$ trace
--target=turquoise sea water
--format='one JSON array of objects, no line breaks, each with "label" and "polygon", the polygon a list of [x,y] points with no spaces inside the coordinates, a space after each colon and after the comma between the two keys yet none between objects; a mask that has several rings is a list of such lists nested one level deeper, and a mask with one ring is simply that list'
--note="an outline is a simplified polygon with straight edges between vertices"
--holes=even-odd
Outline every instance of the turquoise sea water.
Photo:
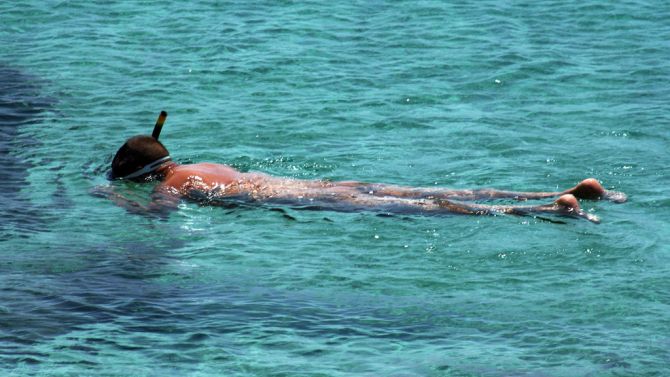
[{"label": "turquoise sea water", "polygon": [[[670,6],[661,1],[438,2],[420,1],[301,2],[133,1],[0,1],[0,193],[0,369],[5,376],[663,376],[670,374],[670,240],[669,211]],[[111,184],[104,179],[111,157],[128,136],[150,132],[159,110],[170,112],[161,139],[180,162],[211,161],[288,177],[341,179],[456,188],[491,187],[519,190],[562,190],[591,175],[629,195],[629,203],[583,202],[583,207],[603,218],[600,226],[570,218],[558,224],[527,217],[378,217],[373,214],[212,208],[185,202],[166,222],[130,214],[108,201],[89,195],[91,188]],[[152,188],[114,182],[114,187],[141,201]]]}]

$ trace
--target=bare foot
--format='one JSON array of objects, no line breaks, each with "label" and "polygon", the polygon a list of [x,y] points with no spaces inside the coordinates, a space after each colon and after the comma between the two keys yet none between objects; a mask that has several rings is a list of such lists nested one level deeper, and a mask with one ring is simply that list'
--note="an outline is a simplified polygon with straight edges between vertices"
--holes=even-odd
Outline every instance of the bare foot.
[{"label": "bare foot", "polygon": [[579,203],[577,199],[574,195],[570,194],[566,194],[559,197],[554,203],[555,206],[560,207],[561,210],[567,213],[577,212],[581,211]]},{"label": "bare foot", "polygon": [[595,178],[589,178],[584,180],[574,187],[564,192],[567,194],[571,194],[580,199],[593,200],[609,200],[618,203],[624,203],[627,199],[625,194],[621,192],[611,191],[606,191],[600,183]]},{"label": "bare foot", "polygon": [[577,199],[574,195],[570,194],[564,194],[557,199],[554,203],[553,206],[558,214],[567,216],[584,218],[592,222],[596,223],[600,223],[600,219],[596,216],[588,213],[582,210]]}]

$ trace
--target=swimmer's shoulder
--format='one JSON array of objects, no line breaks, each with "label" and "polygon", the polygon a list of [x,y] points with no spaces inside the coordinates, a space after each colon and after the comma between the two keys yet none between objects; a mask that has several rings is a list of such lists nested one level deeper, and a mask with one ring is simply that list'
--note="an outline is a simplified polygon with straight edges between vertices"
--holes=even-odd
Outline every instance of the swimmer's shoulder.
[{"label": "swimmer's shoulder", "polygon": [[193,164],[175,166],[163,182],[161,186],[172,187],[179,189],[195,183],[199,186],[203,185],[208,186],[223,185],[227,185],[234,181],[239,180],[242,173],[227,165],[211,163],[199,163]]},{"label": "swimmer's shoulder", "polygon": [[182,165],[176,166],[173,170],[173,175],[184,175],[189,176],[193,175],[206,176],[220,176],[227,175],[232,176],[241,174],[239,171],[230,166],[222,164],[210,163],[204,162],[206,163],[201,163]]}]

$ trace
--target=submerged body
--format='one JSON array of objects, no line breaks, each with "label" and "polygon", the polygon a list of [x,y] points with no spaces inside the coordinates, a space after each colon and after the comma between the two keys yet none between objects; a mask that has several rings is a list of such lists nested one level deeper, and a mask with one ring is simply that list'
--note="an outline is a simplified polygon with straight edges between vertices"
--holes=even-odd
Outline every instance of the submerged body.
[{"label": "submerged body", "polygon": [[[143,206],[109,190],[101,189],[93,191],[97,195],[108,197],[130,211],[144,213],[165,213],[176,206],[180,199],[188,199],[207,204],[227,206],[242,203],[292,206],[293,208],[341,211],[371,211],[388,214],[417,214],[428,215],[451,214],[486,215],[504,214],[525,215],[536,213],[548,213],[562,216],[579,217],[598,223],[598,218],[581,210],[577,198],[591,200],[606,199],[621,203],[627,199],[623,193],[606,191],[598,181],[592,178],[584,180],[574,187],[560,192],[520,192],[489,189],[467,190],[453,190],[442,188],[426,188],[346,181],[308,180],[278,177],[256,172],[244,173],[224,164],[204,163],[180,165],[172,161],[168,151],[157,139],[167,113],[161,112],[152,136],[138,135],[129,139],[117,152],[112,162],[111,177],[139,182],[160,180],[151,201],[147,206]],[[475,200],[509,199],[522,200],[558,198],[547,204],[531,206],[492,205],[480,204]]]},{"label": "submerged body", "polygon": [[[211,204],[223,204],[239,201],[251,203],[286,205],[299,208],[344,211],[357,211],[362,210],[389,213],[416,214],[442,214],[446,213],[484,215],[500,213],[522,215],[540,212],[586,218],[597,223],[597,217],[581,211],[577,199],[608,199],[618,202],[626,201],[624,194],[605,191],[595,179],[587,179],[571,189],[560,192],[518,192],[487,189],[481,190],[453,190],[438,188],[421,188],[347,181],[306,180],[278,177],[256,172],[242,173],[227,165],[208,163],[181,165],[171,163],[157,170],[163,181],[155,188],[160,195],[175,198],[186,198]],[[467,200],[500,199],[526,200],[547,198],[558,197],[556,201],[546,205],[530,206],[488,205],[462,202]]]},{"label": "submerged body", "polygon": [[225,165],[206,163],[176,166],[167,171],[164,181],[157,187],[157,191],[168,194],[198,200],[207,200],[213,203],[223,203],[235,200],[247,202],[274,204],[323,209],[353,211],[358,210],[401,211],[406,213],[440,208],[435,201],[426,198],[416,197],[412,198],[385,194],[384,188],[388,190],[391,186],[374,185],[351,181],[306,180],[277,177],[257,172],[243,173]]}]

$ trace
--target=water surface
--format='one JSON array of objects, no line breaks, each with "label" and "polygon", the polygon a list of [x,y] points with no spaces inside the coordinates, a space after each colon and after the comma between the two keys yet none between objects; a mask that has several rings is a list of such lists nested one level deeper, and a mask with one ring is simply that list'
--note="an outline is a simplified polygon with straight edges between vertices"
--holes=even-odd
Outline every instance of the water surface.
[{"label": "water surface", "polygon": [[[2,209],[0,228],[0,367],[7,376],[220,376],[361,376],[663,376],[670,366],[670,267],[668,212],[668,104],[670,100],[670,9],[663,2],[539,2],[527,5],[496,1],[456,4],[437,2],[224,2],[215,1],[122,3],[26,0],[0,3],[0,146]],[[292,211],[286,214],[261,208],[222,209],[185,203],[165,221],[134,215],[88,193],[95,186],[109,184],[104,177],[115,150],[131,135],[150,132],[157,113],[164,109],[170,114],[161,139],[180,162],[210,161],[287,177],[341,179],[456,188],[493,187],[520,190],[561,190],[591,176],[629,195],[629,203],[583,202],[583,207],[604,219],[601,225],[569,219],[561,225],[529,217],[379,217],[374,214]],[[113,183],[132,198],[146,199],[152,187]]]}]

